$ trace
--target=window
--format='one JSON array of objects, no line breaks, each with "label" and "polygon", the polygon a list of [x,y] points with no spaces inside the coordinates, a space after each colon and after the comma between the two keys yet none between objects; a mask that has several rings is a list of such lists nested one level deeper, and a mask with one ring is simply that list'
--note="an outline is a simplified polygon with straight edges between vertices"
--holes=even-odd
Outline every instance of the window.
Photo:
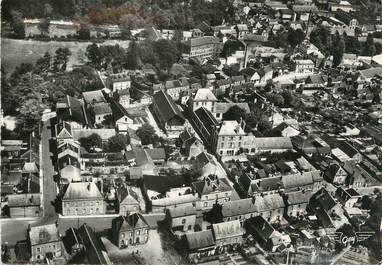
[{"label": "window", "polygon": [[137,230],[136,233],[136,235],[140,235],[140,230]]},{"label": "window", "polygon": [[189,225],[188,228],[188,230],[191,230],[192,229],[192,225]]},{"label": "window", "polygon": [[208,205],[208,203],[206,202],[204,202],[204,207],[207,207]]},{"label": "window", "polygon": [[149,232],[148,228],[145,232],[147,235]]},{"label": "window", "polygon": [[131,232],[129,234],[131,238],[133,235],[133,233]]},{"label": "window", "polygon": [[125,236],[125,234],[123,233],[121,233],[121,238],[124,238]]},{"label": "window", "polygon": [[38,246],[37,251],[38,252],[42,251],[41,250]]},{"label": "window", "polygon": [[186,219],[184,217],[182,220],[182,224],[185,224],[186,223]]}]

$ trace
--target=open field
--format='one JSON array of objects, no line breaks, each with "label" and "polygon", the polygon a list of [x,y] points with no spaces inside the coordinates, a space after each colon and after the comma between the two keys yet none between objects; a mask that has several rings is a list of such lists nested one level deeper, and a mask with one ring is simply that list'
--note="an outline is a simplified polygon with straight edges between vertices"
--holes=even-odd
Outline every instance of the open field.
[{"label": "open field", "polygon": [[[92,42],[63,41],[51,41],[21,40],[1,38],[1,56],[2,64],[8,75],[13,71],[15,67],[22,63],[35,63],[37,59],[44,55],[44,53],[48,51],[52,55],[54,55],[56,49],[63,47],[69,48],[72,54],[67,65],[67,70],[71,70],[73,66],[84,63],[86,59],[85,53],[86,51],[86,47]],[[118,43],[121,47],[127,48],[129,44],[129,41],[113,40],[107,40],[99,45],[114,45]]]}]

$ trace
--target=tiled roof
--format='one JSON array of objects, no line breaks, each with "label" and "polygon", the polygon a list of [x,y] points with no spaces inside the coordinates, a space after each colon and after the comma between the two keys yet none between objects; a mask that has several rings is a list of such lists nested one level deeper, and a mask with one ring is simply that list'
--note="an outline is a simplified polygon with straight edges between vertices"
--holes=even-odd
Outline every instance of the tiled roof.
[{"label": "tiled roof", "polygon": [[236,200],[225,202],[222,207],[222,213],[224,217],[228,217],[235,216],[244,215],[250,213],[252,213],[256,211],[255,203],[254,199],[250,198]]},{"label": "tiled roof", "polygon": [[39,206],[40,204],[40,194],[38,193],[30,193],[28,194],[12,194],[8,195],[8,206],[11,207],[16,207],[35,206]]},{"label": "tiled roof", "polygon": [[310,199],[312,195],[313,194],[309,191],[304,192],[302,191],[294,191],[296,192],[291,192],[286,194],[287,198],[287,201],[289,205],[293,205],[298,204],[305,203],[309,202]]},{"label": "tiled roof", "polygon": [[313,179],[311,174],[308,174],[311,172],[304,172],[301,174],[298,173],[296,174],[283,175],[282,177],[282,181],[284,188],[288,189],[291,188],[295,188],[307,185],[309,185],[313,184]]},{"label": "tiled roof", "polygon": [[188,205],[189,206],[182,206],[168,209],[169,213],[172,218],[183,217],[183,216],[196,215],[196,208]]},{"label": "tiled roof", "polygon": [[116,189],[116,196],[120,204],[139,204],[137,194],[130,188],[123,185]]},{"label": "tiled roof", "polygon": [[205,128],[207,128],[207,130],[212,130],[217,124],[218,126],[218,122],[215,118],[211,113],[211,112],[204,108],[205,107],[200,107],[193,113],[201,120],[199,121],[203,122]]},{"label": "tiled roof", "polygon": [[213,235],[212,230],[205,230],[203,231],[188,233],[185,235],[189,250],[196,250],[216,245],[215,244],[215,243]]},{"label": "tiled roof", "polygon": [[227,180],[228,179],[223,178],[219,178],[221,179],[207,181],[209,180],[207,180],[197,181],[192,183],[193,186],[200,196],[201,195],[210,194],[210,193],[219,192],[231,191],[232,189],[230,185]]},{"label": "tiled roof", "polygon": [[167,207],[167,206],[183,204],[196,202],[198,199],[197,197],[192,194],[188,194],[186,195],[179,196],[173,197],[169,197],[153,200],[152,199],[152,203],[153,207],[157,206],[158,207]]},{"label": "tiled roof", "polygon": [[104,96],[102,91],[101,90],[97,90],[95,91],[91,91],[83,92],[82,94],[85,101],[85,102],[89,104],[96,103],[106,102],[106,100]]},{"label": "tiled roof", "polygon": [[213,224],[213,230],[215,237],[217,240],[236,236],[242,236],[244,232],[239,220],[233,220],[235,221],[230,221],[221,223]]},{"label": "tiled roof", "polygon": [[267,194],[269,195],[260,196],[256,196],[255,201],[255,205],[258,212],[262,212],[277,209],[284,208],[285,206],[283,199],[279,194]]},{"label": "tiled roof", "polygon": [[240,126],[240,125],[237,121],[227,120],[225,121],[223,121],[219,131],[219,135],[246,135],[244,131]]},{"label": "tiled roof", "polygon": [[220,40],[218,38],[211,36],[203,36],[205,37],[193,38],[191,39],[190,44],[191,42],[191,47],[206,45],[212,44],[216,44],[220,43]]},{"label": "tiled roof", "polygon": [[94,105],[93,109],[95,114],[97,115],[106,114],[111,114],[112,112],[110,105],[107,103],[99,103],[95,105]]},{"label": "tiled roof", "polygon": [[195,95],[193,100],[198,102],[201,101],[217,101],[217,99],[216,97],[210,89],[206,88],[201,88],[199,89],[198,89]]}]

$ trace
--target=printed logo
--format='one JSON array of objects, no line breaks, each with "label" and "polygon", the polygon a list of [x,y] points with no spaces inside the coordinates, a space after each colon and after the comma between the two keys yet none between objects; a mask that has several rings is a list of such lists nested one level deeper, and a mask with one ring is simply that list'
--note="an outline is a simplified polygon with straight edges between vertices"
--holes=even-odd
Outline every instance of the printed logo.
[{"label": "printed logo", "polygon": [[354,245],[357,243],[364,241],[370,237],[374,235],[374,232],[356,232],[354,236],[347,236],[342,234],[344,233],[340,232],[335,232],[333,233],[328,233],[327,236],[336,242],[337,242],[345,246],[350,245]]}]

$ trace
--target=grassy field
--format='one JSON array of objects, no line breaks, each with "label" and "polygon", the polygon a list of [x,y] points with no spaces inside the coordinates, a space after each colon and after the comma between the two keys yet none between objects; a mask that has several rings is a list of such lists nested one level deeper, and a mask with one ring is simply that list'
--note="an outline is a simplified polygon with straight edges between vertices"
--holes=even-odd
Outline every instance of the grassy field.
[{"label": "grassy field", "polygon": [[[53,41],[45,42],[47,41],[25,40],[20,40],[1,38],[1,55],[2,65],[8,74],[12,72],[16,66],[22,63],[35,63],[38,58],[44,55],[44,53],[48,51],[52,56],[55,52],[55,50],[61,47],[66,47],[70,49],[72,55],[69,59],[67,70],[71,70],[73,66],[84,63],[86,59],[85,53],[86,51],[86,47],[92,42],[77,42],[73,41],[67,42]],[[122,47],[127,48],[130,42],[128,41],[107,40],[100,45],[113,45],[118,44]]]}]

